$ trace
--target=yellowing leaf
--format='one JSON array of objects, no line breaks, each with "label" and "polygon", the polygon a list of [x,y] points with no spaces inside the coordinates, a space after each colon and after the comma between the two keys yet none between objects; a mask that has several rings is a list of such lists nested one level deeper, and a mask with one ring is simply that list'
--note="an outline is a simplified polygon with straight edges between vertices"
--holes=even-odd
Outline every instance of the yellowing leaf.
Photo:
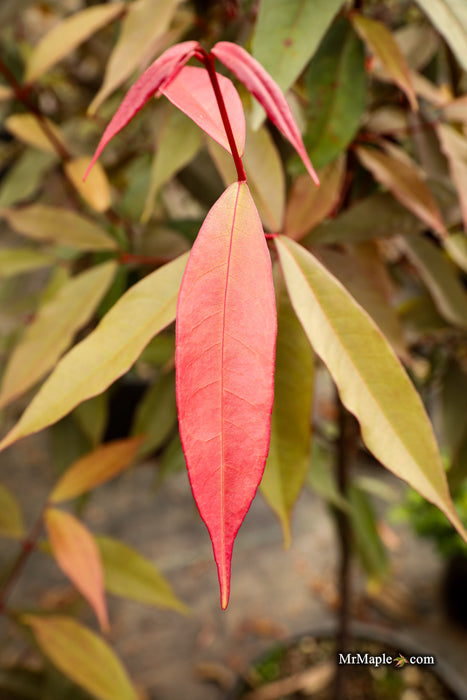
[{"label": "yellowing leaf", "polygon": [[369,316],[348,293],[342,285],[306,250],[290,239],[279,237],[275,241],[292,304],[314,349],[326,365],[338,388],[343,403],[359,420],[363,439],[368,448],[381,463],[440,508],[467,542],[467,533],[458,516],[451,501],[444,470],[432,429],[420,398],[386,340]]},{"label": "yellowing leaf", "polygon": [[43,267],[51,266],[56,262],[53,257],[35,249],[25,248],[5,248],[0,250],[0,278],[7,278]]},{"label": "yellowing leaf", "polygon": [[104,536],[97,536],[96,540],[101,554],[104,571],[106,588],[110,593],[146,604],[158,607],[173,609],[186,614],[189,610],[174,594],[169,584],[150,561],[134,550],[118,540]]},{"label": "yellowing leaf", "polygon": [[463,232],[457,232],[451,234],[445,239],[444,243],[446,250],[453,261],[467,274],[467,238]]},{"label": "yellowing leaf", "polygon": [[126,672],[113,652],[102,638],[73,619],[62,616],[49,616],[23,615],[20,620],[26,625],[30,626],[41,650],[55,665],[63,673],[100,700],[137,700],[137,695],[131,684]]},{"label": "yellowing leaf", "polygon": [[314,378],[314,361],[310,344],[295,314],[283,283],[279,292],[278,319],[278,332],[276,344],[275,383],[275,394],[271,426],[271,441],[265,469],[260,486],[262,494],[279,517],[283,530],[285,547],[290,545],[290,517],[293,506],[305,481],[309,468],[309,461],[311,430],[311,418]]},{"label": "yellowing leaf", "polygon": [[440,211],[434,197],[425,183],[421,178],[415,165],[401,160],[401,159],[370,147],[358,146],[356,150],[357,155],[363,166],[368,169],[379,183],[388,188],[399,201],[442,237],[447,235]]},{"label": "yellowing leaf", "polygon": [[7,488],[0,484],[0,536],[10,537],[17,539],[23,537],[25,533],[23,521],[19,505],[14,497]]},{"label": "yellowing leaf", "polygon": [[284,229],[284,233],[295,240],[299,240],[309,232],[327,216],[339,202],[346,172],[346,160],[344,156],[339,156],[338,158],[317,172],[320,182],[319,189],[308,176],[302,175],[295,180],[288,201]]},{"label": "yellowing leaf", "polygon": [[98,305],[111,284],[117,266],[113,261],[90,269],[72,278],[61,287],[56,295],[41,307],[36,317],[26,329],[24,334],[11,355],[4,373],[0,390],[0,406],[4,406],[33,386],[50,370],[72,341],[74,334],[91,319]]},{"label": "yellowing leaf", "polygon": [[440,140],[441,148],[448,161],[451,176],[459,196],[464,224],[464,228],[467,232],[467,138],[448,125],[439,123],[436,128],[438,136]]},{"label": "yellowing leaf", "polygon": [[30,83],[36,80],[51,67],[61,60],[98,30],[114,20],[122,11],[125,5],[122,1],[109,4],[103,4],[85,9],[66,18],[53,27],[40,41],[31,53],[27,62],[24,81]]},{"label": "yellowing leaf", "polygon": [[415,0],[418,4],[427,15],[435,27],[443,36],[455,54],[460,64],[467,71],[467,5],[461,0]]},{"label": "yellowing leaf", "polygon": [[90,604],[96,615],[103,630],[108,630],[109,624],[104,591],[104,578],[99,551],[93,537],[87,528],[71,514],[54,508],[46,508],[44,518],[53,556],[60,568]]},{"label": "yellowing leaf", "polygon": [[369,49],[379,60],[389,76],[401,89],[405,94],[413,110],[418,110],[418,105],[413,86],[409,67],[396,41],[391,32],[382,22],[368,18],[358,13],[353,13],[351,16],[352,23],[356,31],[367,45]]},{"label": "yellowing leaf", "polygon": [[77,191],[90,207],[96,211],[102,212],[108,209],[111,203],[111,198],[110,187],[106,173],[99,161],[95,163],[85,182],[83,182],[84,175],[91,161],[91,156],[83,156],[67,161],[64,165],[64,170],[66,175]]},{"label": "yellowing leaf", "polygon": [[[31,114],[12,114],[3,122],[7,130],[18,139],[26,144],[50,153],[56,153],[56,149],[53,143],[42,126],[38,118]],[[48,128],[58,142],[64,145],[64,139],[58,127],[48,119],[44,118]]]},{"label": "yellowing leaf", "polygon": [[127,371],[139,356],[144,348],[153,337],[175,319],[178,292],[188,256],[185,254],[149,275],[129,289],[109,311],[95,330],[63,357],[17,423],[0,444],[0,450],[27,435],[38,431],[56,422],[83,401],[104,391],[110,384]]},{"label": "yellowing leaf", "polygon": [[6,218],[10,226],[17,232],[25,235],[33,239],[51,241],[61,245],[71,246],[79,250],[112,250],[117,248],[117,243],[98,225],[74,211],[40,204],[34,204],[20,209],[8,209],[0,210],[0,216]]},{"label": "yellowing leaf", "polygon": [[129,78],[135,69],[146,59],[151,48],[155,43],[166,31],[181,0],[137,0],[128,5],[128,12],[123,20],[120,36],[113,50],[106,67],[103,83],[98,93],[92,102],[88,110],[89,114],[94,114],[109,95]]},{"label": "yellowing leaf", "polygon": [[49,498],[50,503],[56,503],[74,498],[100,485],[113,478],[126,469],[132,464],[143,441],[143,437],[136,437],[111,442],[99,447],[92,452],[79,459],[63,474],[54,488]]}]

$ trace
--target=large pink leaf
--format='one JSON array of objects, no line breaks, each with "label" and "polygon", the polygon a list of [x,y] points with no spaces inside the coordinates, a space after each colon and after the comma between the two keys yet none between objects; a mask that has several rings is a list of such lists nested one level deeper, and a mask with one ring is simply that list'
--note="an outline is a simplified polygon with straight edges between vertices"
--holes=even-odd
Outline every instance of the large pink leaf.
[{"label": "large pink leaf", "polygon": [[160,55],[140,77],[128,92],[105,130],[84,177],[85,180],[87,175],[104,148],[117,133],[121,131],[154,94],[181,69],[200,47],[197,41],[188,41],[173,46]]},{"label": "large pink leaf", "polygon": [[262,475],[269,446],[272,403],[276,324],[276,310],[270,258],[260,220],[246,182],[236,182],[230,186],[211,209],[198,235],[189,258],[178,298],[176,336],[176,385],[181,438],[192,488],[200,513],[209,531],[217,564],[221,593],[221,604],[224,609],[229,599],[231,557],[234,539],[254,496]]},{"label": "large pink leaf", "polygon": [[210,52],[223,63],[228,69],[232,71],[262,105],[270,119],[294,147],[302,159],[310,175],[318,186],[319,180],[307,154],[298,128],[285,97],[277,84],[257,60],[241,47],[229,42],[218,42]]},{"label": "large pink leaf", "polygon": [[[215,95],[207,70],[204,68],[185,66],[176,77],[160,90],[171,102],[188,116],[203,130],[230,153],[231,151],[220,112]],[[243,155],[245,143],[245,119],[242,104],[237,91],[232,82],[224,76],[217,74],[220,89],[222,93],[239,154]]]}]

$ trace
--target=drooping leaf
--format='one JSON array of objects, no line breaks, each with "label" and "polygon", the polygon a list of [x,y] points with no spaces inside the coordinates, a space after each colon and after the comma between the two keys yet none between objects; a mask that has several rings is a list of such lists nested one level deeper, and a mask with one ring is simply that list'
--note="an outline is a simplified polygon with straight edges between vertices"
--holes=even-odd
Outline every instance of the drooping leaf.
[{"label": "drooping leaf", "polygon": [[9,537],[19,539],[24,536],[25,532],[24,525],[19,505],[17,501],[10,491],[0,483],[0,536]]},{"label": "drooping leaf", "polygon": [[108,418],[108,402],[109,397],[108,393],[104,392],[102,394],[95,396],[80,404],[74,410],[72,415],[78,424],[82,432],[90,442],[93,447],[97,447],[102,441],[106,427]]},{"label": "drooping leaf", "polygon": [[444,241],[445,248],[452,260],[467,274],[467,240],[464,232],[456,232],[449,235]]},{"label": "drooping leaf", "polygon": [[350,513],[354,547],[369,579],[371,584],[378,583],[387,575],[389,567],[388,555],[377,529],[377,522],[376,515],[367,494],[360,488],[352,484],[349,490]]},{"label": "drooping leaf", "polygon": [[367,94],[367,79],[364,62],[364,51],[362,43],[347,20],[341,19],[334,23],[322,41],[305,74],[305,79],[309,101],[307,109],[307,130],[304,136],[305,145],[316,167],[321,168],[332,161],[347,148],[357,133],[366,104]]},{"label": "drooping leaf", "polygon": [[53,556],[59,567],[91,605],[99,621],[102,630],[108,630],[109,624],[107,609],[104,591],[104,579],[102,565],[98,548],[89,530],[74,516],[61,510],[53,508],[47,508],[44,515],[44,519],[51,546]]},{"label": "drooping leaf", "polygon": [[[56,154],[56,150],[51,140],[42,126],[38,118],[31,114],[12,114],[5,120],[4,125],[7,130],[18,139],[24,143],[44,151]],[[65,145],[64,138],[59,128],[52,122],[49,119],[43,118],[48,128],[52,133],[57,141]]]},{"label": "drooping leaf", "polygon": [[285,98],[279,87],[258,61],[240,46],[229,42],[218,42],[210,53],[220,60],[228,69],[232,71],[264,108],[268,116],[275,125],[290,142],[298,153],[312,179],[318,184],[320,184],[304,146],[300,132]]},{"label": "drooping leaf", "polygon": [[425,14],[429,17],[433,24],[446,40],[464,70],[467,70],[467,5],[461,0],[416,0],[416,1]]},{"label": "drooping leaf", "polygon": [[126,95],[112,119],[106,128],[85,174],[86,177],[103,150],[113,137],[122,130],[152,96],[183,67],[199,47],[198,41],[186,41],[171,47],[158,57],[136,82]]},{"label": "drooping leaf", "polygon": [[116,2],[111,4],[103,4],[85,9],[66,18],[53,27],[40,41],[34,48],[27,61],[24,82],[29,83],[34,82],[44,73],[97,31],[112,21],[121,13],[125,6],[124,2]]},{"label": "drooping leaf", "polygon": [[174,373],[170,372],[163,375],[156,381],[139,403],[132,428],[132,434],[137,435],[145,435],[145,440],[140,454],[149,454],[159,449],[169,437],[177,422],[177,414]]},{"label": "drooping leaf", "polygon": [[98,225],[76,212],[66,209],[40,204],[34,204],[20,209],[6,209],[0,210],[0,216],[6,218],[10,226],[17,232],[37,240],[51,241],[63,245],[68,245],[79,250],[111,250],[117,248],[117,243]]},{"label": "drooping leaf", "polygon": [[79,194],[92,209],[98,212],[103,212],[107,210],[111,203],[111,195],[109,182],[106,174],[100,163],[96,164],[92,171],[87,177],[86,182],[82,181],[86,173],[88,173],[91,166],[91,158],[88,156],[83,156],[67,161],[64,165],[64,170],[66,175]]},{"label": "drooping leaf", "polygon": [[4,449],[22,437],[38,431],[56,422],[83,401],[102,392],[131,367],[149,341],[160,331],[175,319],[176,304],[178,291],[188,255],[183,255],[149,275],[129,289],[104,317],[96,329],[64,356],[23,414],[18,422],[0,443],[0,450]]},{"label": "drooping leaf", "polygon": [[359,159],[364,167],[368,169],[379,183],[388,188],[399,201],[442,237],[447,235],[440,211],[435,199],[424,181],[421,177],[415,165],[387,153],[365,146],[359,146],[355,149]]},{"label": "drooping leaf", "polygon": [[151,561],[122,542],[106,536],[99,536],[95,538],[102,558],[106,588],[110,593],[145,604],[163,608],[168,608],[187,614],[188,609],[175,595],[170,585],[160,573]]},{"label": "drooping leaf", "polygon": [[11,354],[3,376],[0,391],[0,406],[4,406],[33,386],[53,367],[59,358],[71,343],[75,333],[91,319],[97,307],[111,283],[116,267],[115,262],[109,262],[90,269],[72,278],[61,287],[56,295],[40,309]]},{"label": "drooping leaf", "polygon": [[443,512],[466,541],[467,533],[459,519],[450,498],[444,470],[431,426],[419,396],[384,337],[367,314],[352,298],[341,284],[306,250],[290,239],[281,236],[275,240],[291,301],[308,337],[316,352],[327,366],[337,386],[344,405],[358,418],[364,442],[377,459],[396,475],[408,483]]},{"label": "drooping leaf", "polygon": [[202,134],[194,123],[178,110],[173,110],[169,115],[158,133],[157,146],[156,152],[152,163],[149,187],[141,220],[146,223],[151,217],[156,196],[160,188],[167,182],[180,170],[192,160],[202,145]]},{"label": "drooping leaf", "polygon": [[423,280],[427,286],[439,311],[443,317],[451,323],[461,328],[467,328],[467,293],[460,280],[456,268],[434,244],[420,235],[405,238],[404,246],[411,260],[417,268]]},{"label": "drooping leaf", "polygon": [[[171,102],[188,116],[202,129],[231,154],[231,151],[213,88],[206,68],[186,66],[180,70],[177,76],[166,85],[161,87],[160,92],[166,96]],[[239,155],[243,155],[245,147],[245,119],[242,104],[237,91],[232,82],[224,76],[217,74],[218,83],[223,97]]]},{"label": "drooping leaf", "polygon": [[20,202],[27,200],[35,194],[43,184],[47,173],[57,161],[57,156],[51,153],[39,151],[35,149],[27,149],[16,161],[4,178],[1,184],[0,191],[0,207],[9,207]]},{"label": "drooping leaf", "polygon": [[284,227],[284,234],[296,240],[300,240],[305,234],[309,232],[327,216],[338,204],[343,186],[346,169],[346,160],[345,156],[341,156],[317,172],[321,183],[319,188],[304,175],[296,178],[292,186],[288,201]]},{"label": "drooping leaf", "polygon": [[23,615],[21,621],[32,628],[37,642],[42,652],[68,677],[101,700],[137,700],[137,695],[131,684],[126,672],[112,650],[102,638],[73,619],[62,616],[50,615],[51,616]]},{"label": "drooping leaf", "polygon": [[201,515],[210,533],[219,575],[222,609],[229,603],[230,564],[234,539],[253,498],[262,475],[268,450],[273,393],[273,373],[276,320],[275,302],[270,259],[259,218],[245,181],[231,185],[211,209],[194,244],[182,283],[177,309],[176,383],[180,433],[193,493]]},{"label": "drooping leaf", "polygon": [[54,265],[56,261],[55,258],[39,250],[21,247],[22,248],[4,248],[0,249],[0,278],[4,279],[40,268]]},{"label": "drooping leaf", "polygon": [[282,526],[285,546],[290,545],[290,518],[292,509],[308,474],[311,432],[311,419],[314,378],[314,365],[313,354],[308,340],[294,312],[281,279],[278,306],[278,329],[276,345],[274,403],[271,424],[271,438],[268,457],[261,484],[261,492],[278,516]]},{"label": "drooping leaf", "polygon": [[410,105],[413,110],[418,110],[418,105],[413,86],[409,67],[391,31],[380,21],[368,18],[359,13],[352,13],[351,18],[352,24],[357,32],[373,54],[378,58],[388,75],[400,88],[405,93]]},{"label": "drooping leaf", "polygon": [[158,0],[137,0],[128,5],[127,13],[122,22],[121,33],[108,61],[102,86],[89,107],[88,113],[94,114],[113,91],[123,84],[146,58],[149,49],[166,31],[181,0],[166,0],[162,2]]},{"label": "drooping leaf", "polygon": [[[277,83],[281,90],[285,92],[291,87],[315,52],[333,19],[343,4],[343,0],[316,0],[312,3],[301,0],[279,0],[279,2],[261,2],[252,42],[252,54]],[[259,126],[261,118],[259,108],[254,114],[253,124],[255,129]]]},{"label": "drooping leaf", "polygon": [[140,436],[115,441],[100,446],[74,463],[60,478],[49,497],[50,503],[57,503],[74,498],[100,485],[113,478],[131,466],[144,439]]},{"label": "drooping leaf", "polygon": [[441,148],[448,161],[450,173],[458,193],[461,206],[464,224],[464,228],[467,232],[467,138],[450,126],[445,124],[439,123],[436,128],[438,136],[440,140]]}]

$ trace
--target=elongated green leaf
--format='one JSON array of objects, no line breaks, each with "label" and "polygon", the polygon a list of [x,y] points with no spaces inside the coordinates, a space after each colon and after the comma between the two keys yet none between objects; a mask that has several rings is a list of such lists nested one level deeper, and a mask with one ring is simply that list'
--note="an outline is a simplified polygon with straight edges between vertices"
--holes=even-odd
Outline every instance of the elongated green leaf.
[{"label": "elongated green leaf", "polygon": [[416,0],[421,9],[426,13],[436,28],[443,36],[455,54],[460,64],[467,71],[467,5],[461,0]]},{"label": "elongated green leaf", "polygon": [[[38,118],[31,114],[13,114],[6,119],[4,124],[7,130],[22,142],[44,151],[56,154],[56,150],[54,144],[41,124],[42,123]],[[48,119],[44,119],[48,129],[54,136],[57,141],[65,145],[64,138],[59,129],[55,124]]]},{"label": "elongated green leaf", "polygon": [[25,82],[30,83],[36,80],[51,67],[62,59],[94,33],[116,18],[122,11],[125,5],[121,1],[109,4],[103,4],[85,9],[66,18],[52,28],[40,41],[31,53],[27,62],[25,74]]},{"label": "elongated green leaf", "polygon": [[137,700],[137,695],[124,669],[114,653],[103,639],[73,619],[62,616],[48,616],[24,615],[20,621],[31,627],[41,651],[68,677],[101,700]]},{"label": "elongated green leaf", "polygon": [[0,211],[0,216],[6,218],[10,226],[17,232],[34,239],[53,241],[62,245],[68,245],[80,250],[111,250],[117,248],[117,243],[98,225],[74,211],[40,204],[36,204],[20,209],[5,209]]},{"label": "elongated green leaf", "polygon": [[458,517],[450,498],[444,471],[432,429],[420,398],[386,340],[367,314],[332,275],[304,248],[287,238],[277,237],[276,244],[292,304],[316,352],[327,366],[338,388],[343,403],[359,420],[363,439],[369,450],[391,471],[409,484],[428,500],[436,504],[445,514],[463,537],[467,540],[467,532]]},{"label": "elongated green leaf", "polygon": [[174,372],[169,372],[156,381],[146,394],[139,404],[132,429],[133,435],[145,435],[145,440],[140,454],[149,454],[160,448],[170,435],[177,423],[177,411],[175,391],[175,379]]},{"label": "elongated green leaf", "polygon": [[355,547],[360,560],[372,584],[380,582],[388,572],[389,564],[387,552],[378,533],[376,515],[367,494],[361,489],[353,484],[349,490],[350,512]]},{"label": "elongated green leaf", "polygon": [[462,328],[467,328],[467,294],[457,274],[457,269],[432,242],[419,235],[406,237],[404,245],[410,258],[419,271],[422,278],[431,293],[436,306],[443,317],[451,323]]},{"label": "elongated green leaf", "polygon": [[107,210],[111,203],[110,185],[106,174],[101,164],[97,161],[84,183],[83,180],[85,173],[91,161],[91,157],[87,156],[82,156],[68,161],[64,165],[64,170],[66,175],[79,194],[92,209],[98,212],[102,212]]},{"label": "elongated green leaf", "polygon": [[333,160],[343,151],[353,139],[358,130],[361,118],[365,108],[367,94],[366,85],[367,79],[364,64],[364,51],[362,43],[347,20],[343,19],[335,22],[323,40],[306,73],[306,83],[309,100],[307,114],[309,126],[304,137],[304,143],[315,167],[320,168]]},{"label": "elongated green leaf", "polygon": [[17,423],[0,444],[1,450],[22,437],[40,430],[56,422],[83,401],[102,392],[114,381],[130,368],[152,337],[174,320],[178,292],[188,255],[185,254],[151,274],[128,290],[102,320],[98,327],[89,336],[76,346],[62,359]]},{"label": "elongated green leaf", "polygon": [[8,207],[19,202],[25,201],[35,194],[43,184],[46,174],[57,161],[57,156],[47,152],[42,152],[35,149],[27,149],[16,161],[5,177],[1,185],[0,192],[0,207]]},{"label": "elongated green leaf", "polygon": [[279,517],[283,530],[285,547],[290,545],[290,516],[294,504],[306,479],[309,466],[314,369],[313,354],[307,338],[295,314],[282,281],[279,293],[278,316],[278,332],[276,344],[275,381],[275,394],[271,426],[271,438],[269,452],[260,488],[266,500]]},{"label": "elongated green leaf", "polygon": [[49,497],[50,503],[56,503],[74,498],[100,485],[113,478],[126,469],[132,464],[142,443],[143,437],[136,437],[114,441],[97,448],[92,452],[79,459],[62,475]]},{"label": "elongated green leaf", "polygon": [[0,407],[5,405],[36,384],[55,364],[61,355],[69,347],[75,333],[91,319],[97,307],[110,285],[116,269],[115,262],[109,262],[90,269],[72,278],[61,287],[56,295],[41,308],[15,348],[7,364],[0,389]]},{"label": "elongated green leaf", "polygon": [[467,139],[452,127],[441,123],[437,125],[437,132],[440,142],[442,150],[448,161],[450,173],[458,193],[461,206],[464,225],[464,230],[467,230]]},{"label": "elongated green leaf", "polygon": [[8,278],[40,268],[50,266],[56,262],[53,257],[38,250],[23,247],[21,248],[8,248],[0,249],[0,278]]},{"label": "elongated green leaf", "polygon": [[6,487],[0,484],[0,535],[17,539],[23,537],[25,533],[23,521],[19,505],[14,497]]},{"label": "elongated green leaf", "polygon": [[106,588],[110,593],[146,604],[158,607],[173,609],[186,614],[189,610],[174,594],[170,585],[151,562],[136,551],[118,540],[105,536],[97,536],[96,540],[101,554],[104,570]]},{"label": "elongated green leaf", "polygon": [[[262,65],[274,79],[280,87],[285,92],[291,87],[315,52],[338,10],[343,4],[343,0],[277,0],[270,2],[263,0],[260,4],[258,17],[252,43],[252,54]],[[257,129],[264,115],[263,109],[255,105],[253,127]]]},{"label": "elongated green leaf", "polygon": [[72,415],[79,426],[82,432],[90,442],[93,447],[97,447],[102,441],[106,427],[108,418],[108,394],[106,392],[91,398],[77,406],[74,410]]},{"label": "elongated green leaf", "polygon": [[109,623],[104,590],[104,579],[102,565],[98,548],[89,530],[74,516],[64,511],[53,508],[46,508],[44,519],[51,546],[52,554],[59,567],[91,605],[99,621],[101,629],[108,631]]}]

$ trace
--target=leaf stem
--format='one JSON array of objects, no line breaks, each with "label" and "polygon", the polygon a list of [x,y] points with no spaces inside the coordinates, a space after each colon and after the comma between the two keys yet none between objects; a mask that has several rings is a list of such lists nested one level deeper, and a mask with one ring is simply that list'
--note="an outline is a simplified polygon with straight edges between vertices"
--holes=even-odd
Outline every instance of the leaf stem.
[{"label": "leaf stem", "polygon": [[215,59],[203,49],[195,55],[205,66],[208,72],[224,126],[232,155],[235,165],[239,182],[246,182],[247,179],[241,158],[239,154],[223,97],[218,81],[214,63]]}]

